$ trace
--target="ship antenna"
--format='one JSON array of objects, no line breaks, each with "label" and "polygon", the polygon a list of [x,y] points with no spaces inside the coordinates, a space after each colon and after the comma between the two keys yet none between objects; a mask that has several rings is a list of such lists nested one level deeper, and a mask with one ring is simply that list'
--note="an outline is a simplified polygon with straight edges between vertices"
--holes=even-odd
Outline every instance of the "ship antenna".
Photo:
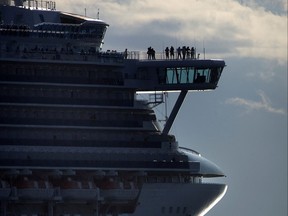
[{"label": "ship antenna", "polygon": [[168,113],[167,109],[168,111],[167,106],[168,92],[165,91],[164,94],[165,102],[164,100],[165,106],[165,125],[168,119],[168,114],[166,113]]},{"label": "ship antenna", "polygon": [[161,94],[163,98],[162,97],[162,102],[160,103],[164,103],[164,114],[162,111],[161,114],[164,118],[165,119],[160,119],[157,121],[162,122],[163,122],[163,126],[165,127],[165,125],[168,119],[168,93],[167,91],[163,91],[165,92],[161,92],[163,93]]},{"label": "ship antenna", "polygon": [[100,12],[98,7],[97,17],[98,21],[100,18]]},{"label": "ship antenna", "polygon": [[205,58],[205,47],[204,38],[203,40],[203,50],[204,60]]}]

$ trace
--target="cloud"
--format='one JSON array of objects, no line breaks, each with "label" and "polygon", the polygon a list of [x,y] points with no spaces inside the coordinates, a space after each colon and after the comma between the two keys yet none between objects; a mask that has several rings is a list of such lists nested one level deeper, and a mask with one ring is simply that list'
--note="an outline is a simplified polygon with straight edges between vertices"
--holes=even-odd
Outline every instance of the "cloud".
[{"label": "cloud", "polygon": [[243,5],[245,5],[253,8],[257,8],[262,7],[264,10],[269,11],[275,14],[280,14],[285,15],[287,12],[287,0],[272,0],[274,1],[268,0],[236,0]]},{"label": "cloud", "polygon": [[[96,18],[98,9],[100,7],[100,18],[108,22],[111,26],[107,33],[111,44],[121,46],[121,39],[125,40],[125,37],[129,37],[140,44],[146,43],[159,44],[158,50],[167,45],[195,45],[202,50],[204,40],[208,58],[222,58],[234,56],[239,57],[251,57],[269,59],[276,59],[280,62],[285,64],[287,61],[287,18],[286,14],[277,14],[265,9],[277,5],[285,4],[283,0],[277,0],[278,3],[270,4],[266,1],[262,5],[260,0],[245,0],[240,1],[232,0],[224,0],[220,1],[216,0],[167,0],[163,1],[147,0],[98,0],[95,4],[95,0],[76,1],[64,0],[58,3],[58,8],[67,10],[71,9],[75,12],[84,14],[84,7],[88,8],[87,14]],[[161,36],[162,41],[157,37],[152,41],[154,36]],[[144,35],[147,35],[147,40],[145,41]]]},{"label": "cloud", "polygon": [[261,100],[259,101],[255,101],[249,100],[242,98],[236,97],[227,99],[226,102],[228,104],[245,107],[248,111],[265,110],[264,111],[277,114],[286,115],[287,115],[287,110],[274,108],[271,104],[271,102],[269,98],[265,95],[263,91],[259,91],[258,94],[260,96]]}]

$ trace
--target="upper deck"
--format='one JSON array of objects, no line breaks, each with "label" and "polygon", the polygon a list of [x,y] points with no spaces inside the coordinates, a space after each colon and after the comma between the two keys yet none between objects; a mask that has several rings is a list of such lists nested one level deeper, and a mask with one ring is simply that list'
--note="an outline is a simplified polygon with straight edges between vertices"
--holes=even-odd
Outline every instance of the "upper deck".
[{"label": "upper deck", "polygon": [[[0,61],[9,62],[21,62],[43,64],[69,64],[107,66],[115,67],[122,74],[124,82],[124,87],[132,88],[138,91],[165,91],[200,90],[215,89],[225,64],[224,60],[212,60],[200,59],[195,50],[191,48],[187,54],[186,59],[174,59],[174,54],[172,59],[165,58],[165,51],[156,53],[150,46],[148,52],[130,51],[121,52],[111,51],[102,52],[101,48],[106,30],[109,25],[98,18],[94,19],[79,15],[58,11],[56,11],[55,3],[48,1],[27,1],[24,5],[22,1],[6,1],[2,0],[0,3]],[[153,58],[146,53],[153,51]]]},{"label": "upper deck", "polygon": [[[118,72],[121,72],[124,81],[123,84],[125,88],[132,88],[139,92],[142,91],[170,91],[193,90],[207,90],[216,88],[220,77],[225,64],[224,60],[214,59],[165,59],[163,53],[156,53],[157,58],[152,60],[147,57],[143,52],[131,51],[126,58],[123,52],[110,51],[102,52],[91,52],[83,51],[79,52],[67,49],[60,49],[44,50],[39,47],[23,50],[11,45],[11,47],[6,47],[2,46],[0,52],[0,61],[15,63],[22,63],[52,64],[74,65],[78,65],[112,66],[117,68]],[[1,70],[5,71],[4,63]]]},{"label": "upper deck", "polygon": [[19,49],[29,49],[36,45],[39,47],[44,46],[43,49],[55,47],[65,44],[71,46],[84,47],[88,49],[92,46],[95,50],[99,50],[103,44],[105,33],[109,25],[105,22],[99,19],[100,18],[95,19],[83,16],[56,10],[54,1],[27,1],[24,6],[22,1],[15,1],[14,5],[9,1],[2,1],[0,3],[0,34],[1,42],[6,46],[13,44],[17,41]]},{"label": "upper deck", "polygon": [[[154,53],[153,59],[146,54],[149,52],[129,51],[122,52],[112,51],[101,52],[101,47],[108,24],[98,19],[94,19],[83,16],[57,11],[56,12],[54,3],[47,8],[43,8],[43,1],[28,1],[26,6],[19,1],[14,1],[15,5],[0,4],[1,21],[0,30],[0,61],[9,62],[21,62],[43,64],[71,64],[101,66],[113,66],[117,71],[122,73],[124,87],[136,89],[134,91],[161,91],[204,90],[216,88],[223,69],[225,65],[224,60],[212,60],[200,59],[195,50],[191,48],[185,59],[168,59],[165,56],[165,51]],[[110,71],[106,68],[107,74]],[[4,65],[1,70],[5,70]]]}]

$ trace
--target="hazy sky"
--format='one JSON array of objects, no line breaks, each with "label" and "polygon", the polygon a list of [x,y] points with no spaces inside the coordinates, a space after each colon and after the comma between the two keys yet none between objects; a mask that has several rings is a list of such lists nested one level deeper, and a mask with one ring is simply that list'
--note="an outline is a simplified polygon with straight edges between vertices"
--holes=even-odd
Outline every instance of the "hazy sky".
[{"label": "hazy sky", "polygon": [[[195,46],[203,58],[203,45],[206,51],[206,58],[221,58],[225,59],[227,66],[224,71],[216,91],[208,92],[190,93],[186,99],[173,127],[172,131],[181,145],[194,149],[220,166],[226,174],[226,178],[217,179],[214,181],[227,183],[229,187],[226,196],[206,215],[211,216],[251,216],[287,216],[287,0],[161,0],[62,0],[58,0],[56,9],[83,14],[86,8],[87,15],[96,18],[98,9],[100,13],[100,18],[111,25],[107,32],[103,49],[130,50],[140,50],[145,51],[150,45],[160,52],[167,46]],[[169,94],[169,109],[177,95]]]}]

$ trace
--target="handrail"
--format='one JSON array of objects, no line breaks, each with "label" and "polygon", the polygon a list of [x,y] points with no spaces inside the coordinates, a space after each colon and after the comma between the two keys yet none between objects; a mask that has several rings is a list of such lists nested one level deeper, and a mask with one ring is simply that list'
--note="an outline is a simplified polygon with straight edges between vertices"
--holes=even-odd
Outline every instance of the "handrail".
[{"label": "handrail", "polygon": [[[127,59],[145,60],[177,60],[182,60],[182,58],[176,58],[178,57],[170,58],[166,58],[165,53],[164,51],[160,52],[156,52],[155,55],[155,59],[149,59],[148,55],[146,51],[127,51]],[[198,55],[197,58],[190,58],[192,57],[186,58],[187,60],[196,59],[200,59],[200,55]],[[176,56],[176,52],[174,52],[174,56]],[[124,55],[124,52],[123,53]]]},{"label": "handrail", "polygon": [[179,149],[189,152],[196,154],[200,156],[202,155],[200,153],[196,151],[185,147],[180,147],[179,145]]}]

